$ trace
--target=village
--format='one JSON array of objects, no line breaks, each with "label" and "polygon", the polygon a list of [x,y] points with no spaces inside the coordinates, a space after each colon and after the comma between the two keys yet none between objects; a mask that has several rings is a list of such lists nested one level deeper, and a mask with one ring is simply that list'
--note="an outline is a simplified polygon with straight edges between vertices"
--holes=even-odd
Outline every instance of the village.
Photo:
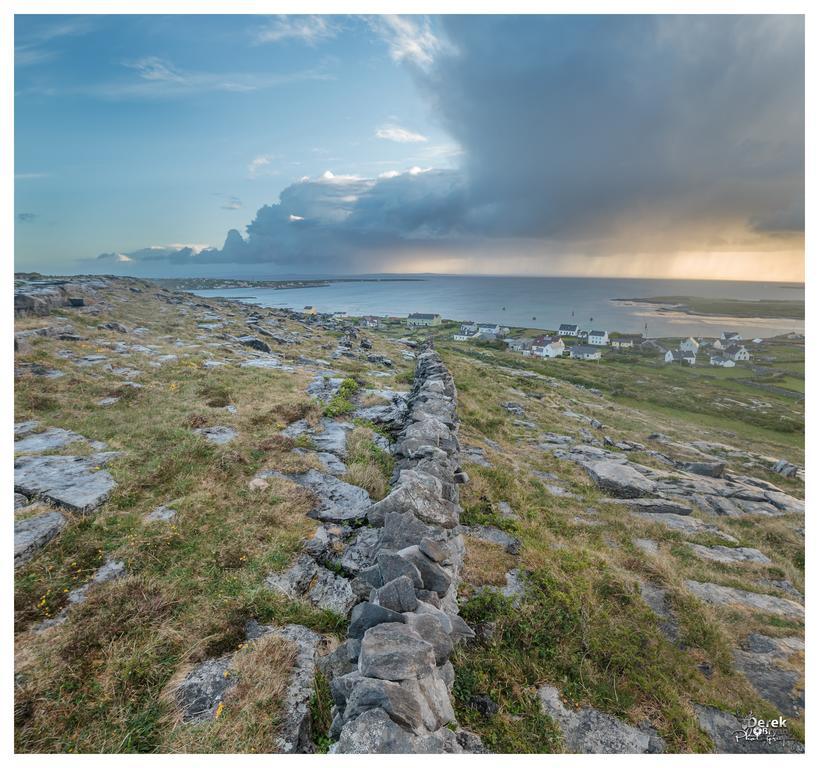
[{"label": "village", "polygon": [[[733,368],[738,363],[751,362],[752,356],[741,334],[735,331],[723,330],[718,338],[690,337],[679,340],[646,338],[641,334],[621,333],[595,329],[585,330],[575,323],[562,323],[556,331],[531,336],[519,335],[520,331],[494,323],[462,322],[451,338],[457,342],[503,342],[508,350],[531,358],[552,359],[565,357],[587,361],[599,361],[607,350],[654,352],[663,363],[693,366],[699,363],[724,368]],[[404,322],[408,328],[440,327],[445,321],[439,313],[409,313]],[[359,318],[359,326],[367,328],[378,328],[381,323],[394,324],[402,322],[401,318],[379,318],[372,315]],[[344,320],[348,316],[344,311],[332,314],[334,320]],[[316,307],[308,306],[302,311],[309,315],[316,314]],[[764,339],[754,338],[749,342],[754,345],[761,345]]]}]

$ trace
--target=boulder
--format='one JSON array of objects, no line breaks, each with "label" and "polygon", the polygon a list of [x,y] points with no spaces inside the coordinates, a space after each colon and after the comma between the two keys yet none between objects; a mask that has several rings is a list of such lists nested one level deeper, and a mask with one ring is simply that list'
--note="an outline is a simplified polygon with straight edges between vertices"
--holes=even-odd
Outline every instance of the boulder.
[{"label": "boulder", "polygon": [[281,702],[282,719],[277,728],[276,745],[278,751],[285,754],[314,752],[311,730],[311,704],[315,694],[316,658],[317,651],[323,637],[306,627],[292,624],[280,628],[272,628],[271,632],[294,645],[297,650],[287,687]]},{"label": "boulder", "polygon": [[413,545],[400,550],[398,554],[413,563],[421,574],[424,588],[436,592],[441,598],[445,595],[453,581],[451,575],[442,567],[422,553],[418,545]]},{"label": "boulder", "polygon": [[359,658],[359,670],[362,675],[386,680],[397,681],[416,678],[433,672],[435,667],[435,659],[433,646],[424,640],[415,630],[403,623],[387,623],[370,628],[364,633]]},{"label": "boulder", "polygon": [[367,630],[374,626],[386,623],[400,623],[404,621],[404,617],[399,612],[369,601],[365,601],[354,606],[350,619],[350,624],[348,630],[348,638],[361,639]]},{"label": "boulder", "polygon": [[625,505],[632,511],[650,514],[658,514],[691,515],[691,507],[679,502],[663,498],[632,498],[630,499],[611,499],[609,503],[616,503]]},{"label": "boulder", "polygon": [[427,642],[433,647],[436,663],[440,665],[446,663],[453,649],[453,643],[449,632],[445,630],[442,622],[437,617],[425,612],[419,613],[405,613],[405,623],[412,628]]},{"label": "boulder", "polygon": [[654,493],[656,489],[656,483],[648,479],[635,469],[627,464],[611,460],[604,460],[583,464],[587,471],[597,486],[618,498],[636,498]]},{"label": "boulder", "polygon": [[251,335],[239,337],[238,336],[237,341],[244,346],[266,353],[271,353],[272,351],[269,345],[265,342]]},{"label": "boulder", "polygon": [[371,504],[371,499],[365,490],[359,487],[345,482],[331,475],[324,475],[313,468],[304,473],[289,475],[281,475],[272,471],[269,476],[283,476],[315,493],[318,503],[309,515],[323,521],[339,523],[365,519]]},{"label": "boulder", "polygon": [[423,581],[417,567],[413,564],[399,555],[392,552],[382,551],[378,553],[377,560],[378,566],[384,583],[389,582],[401,576],[408,576],[414,588],[419,589],[423,588]]},{"label": "boulder", "polygon": [[402,575],[386,583],[375,591],[374,602],[380,606],[399,613],[410,612],[414,610],[418,602],[415,592],[412,579],[406,575]]},{"label": "boulder", "polygon": [[430,754],[462,751],[454,734],[445,728],[428,735],[418,736],[404,729],[391,719],[384,710],[378,708],[369,710],[346,724],[340,734],[339,740],[330,750],[334,753],[384,754]]},{"label": "boulder", "polygon": [[692,461],[688,462],[681,462],[679,466],[682,470],[695,474],[715,478],[721,478],[726,468],[726,462],[722,461]]},{"label": "boulder", "polygon": [[372,505],[367,514],[368,518],[372,525],[382,525],[386,515],[390,513],[403,513],[410,512],[423,522],[445,528],[452,528],[458,524],[459,512],[457,505],[445,500],[427,486],[418,482],[397,485],[388,496]]}]

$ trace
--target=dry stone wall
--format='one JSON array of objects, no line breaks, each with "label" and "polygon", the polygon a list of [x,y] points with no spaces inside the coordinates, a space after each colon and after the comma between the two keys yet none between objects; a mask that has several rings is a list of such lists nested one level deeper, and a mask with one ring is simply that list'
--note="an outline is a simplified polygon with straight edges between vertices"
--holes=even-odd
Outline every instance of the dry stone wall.
[{"label": "dry stone wall", "polygon": [[330,736],[337,741],[331,751],[342,753],[422,753],[482,751],[479,739],[472,734],[457,728],[450,696],[455,674],[449,658],[455,642],[474,635],[458,614],[457,589],[464,548],[459,525],[458,484],[467,478],[460,468],[456,410],[457,396],[453,378],[435,351],[429,345],[418,352],[413,390],[409,394],[403,425],[394,448],[396,472],[390,494],[367,510],[367,523],[378,537],[371,556],[351,584],[361,601],[353,606],[347,639],[320,663],[330,682],[334,705]]}]

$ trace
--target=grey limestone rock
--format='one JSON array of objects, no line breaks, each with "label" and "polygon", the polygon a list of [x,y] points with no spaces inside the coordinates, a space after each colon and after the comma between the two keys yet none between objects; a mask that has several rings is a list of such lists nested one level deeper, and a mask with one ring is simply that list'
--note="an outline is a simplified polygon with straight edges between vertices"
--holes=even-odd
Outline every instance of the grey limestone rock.
[{"label": "grey limestone rock", "polygon": [[64,516],[56,511],[51,511],[16,521],[14,525],[14,558],[15,568],[30,560],[38,551],[56,536],[65,526],[67,522]]},{"label": "grey limestone rock", "polygon": [[404,617],[394,610],[365,600],[353,607],[348,630],[348,638],[361,639],[367,630],[374,626],[385,623],[399,623],[404,621]]},{"label": "grey limestone rock", "polygon": [[714,741],[714,751],[718,753],[741,754],[764,753],[804,753],[804,746],[796,741],[773,742],[749,740],[742,737],[743,729],[741,721],[734,715],[709,706],[695,705],[694,708],[700,728]]},{"label": "grey limestone rock", "polygon": [[805,615],[804,607],[791,600],[711,583],[686,580],[686,586],[695,596],[712,605],[729,606],[733,605],[798,620],[803,620]]},{"label": "grey limestone rock", "polygon": [[709,547],[697,544],[689,544],[689,546],[696,556],[704,559],[726,564],[735,563],[741,563],[768,564],[772,561],[757,549],[752,548],[738,547],[715,546]]},{"label": "grey limestone rock", "polygon": [[90,512],[105,501],[116,484],[109,472],[100,468],[117,454],[110,451],[85,457],[73,456],[41,456],[27,455],[16,458],[14,464],[14,476],[15,490],[29,497],[40,497],[79,512]]},{"label": "grey limestone rock", "polygon": [[359,670],[363,676],[395,681],[409,679],[432,673],[435,667],[435,659],[433,646],[424,640],[415,630],[403,623],[387,623],[367,629],[362,640],[359,662]]},{"label": "grey limestone rock", "polygon": [[567,708],[561,700],[558,690],[552,686],[544,685],[537,691],[543,711],[551,717],[560,727],[567,750],[572,753],[591,754],[643,754],[655,751],[651,733],[640,729],[615,717],[588,706],[572,709]]},{"label": "grey limestone rock", "polygon": [[631,466],[626,463],[610,460],[604,460],[585,463],[584,466],[594,482],[602,489],[617,497],[624,498],[635,498],[644,496],[654,493],[656,489],[656,483],[643,475]]},{"label": "grey limestone rock", "polygon": [[213,426],[209,427],[200,428],[193,430],[198,434],[202,435],[208,441],[217,445],[224,445],[232,441],[237,435],[236,430],[230,427],[224,426]]}]

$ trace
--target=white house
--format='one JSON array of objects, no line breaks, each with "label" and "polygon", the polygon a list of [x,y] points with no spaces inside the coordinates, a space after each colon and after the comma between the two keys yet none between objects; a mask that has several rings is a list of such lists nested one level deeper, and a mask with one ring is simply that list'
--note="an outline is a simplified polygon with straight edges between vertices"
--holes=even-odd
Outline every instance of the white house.
[{"label": "white house", "polygon": [[728,358],[719,355],[715,356],[710,356],[710,365],[715,366],[729,368],[735,367],[735,362]]},{"label": "white house", "polygon": [[506,338],[504,340],[509,350],[523,353],[531,351],[532,345],[532,340],[524,338]]},{"label": "white house", "polygon": [[542,357],[550,359],[558,357],[562,357],[565,350],[565,345],[562,339],[558,338],[557,340],[550,343],[543,348]]},{"label": "white house", "polygon": [[360,327],[371,328],[379,328],[379,318],[374,316],[364,316],[360,318],[359,323]]},{"label": "white house", "polygon": [[465,341],[476,338],[478,335],[477,331],[478,327],[476,323],[466,323],[461,325],[459,332],[453,335],[453,340],[458,341]]},{"label": "white house", "polygon": [[578,324],[561,324],[558,330],[558,334],[562,336],[577,336],[579,328]]},{"label": "white house", "polygon": [[543,356],[544,348],[558,338],[542,334],[532,339],[532,352],[533,356]]},{"label": "white house", "polygon": [[611,347],[619,349],[629,349],[642,343],[643,339],[642,334],[628,334],[619,336],[619,337],[610,339]]},{"label": "white house", "polygon": [[669,350],[665,353],[664,360],[665,363],[672,363],[676,362],[683,363],[694,366],[696,362],[696,355],[691,352],[676,350]]},{"label": "white house", "polygon": [[482,337],[487,338],[492,338],[498,336],[501,330],[499,324],[478,324],[477,329],[477,334]]},{"label": "white house", "polygon": [[541,335],[532,340],[532,356],[547,358],[553,358],[562,356],[565,349],[565,345],[562,338],[555,336]]},{"label": "white house", "polygon": [[736,332],[726,331],[721,332],[721,339],[724,343],[725,341],[732,342],[739,342],[743,340],[740,334]]},{"label": "white house", "polygon": [[591,330],[588,334],[588,341],[590,345],[599,346],[606,346],[609,342],[609,336],[607,331],[603,330]]},{"label": "white house", "polygon": [[409,326],[433,326],[441,324],[441,314],[419,313],[412,313],[407,316],[406,324]]},{"label": "white house", "polygon": [[601,360],[601,352],[598,347],[589,345],[578,345],[571,348],[571,357],[575,359],[588,360]]},{"label": "white house", "polygon": [[699,349],[700,345],[693,337],[689,337],[681,342],[679,346],[680,351],[690,352],[696,355]]},{"label": "white house", "polygon": [[744,345],[729,345],[724,351],[722,355],[738,362],[750,360],[750,354]]}]

